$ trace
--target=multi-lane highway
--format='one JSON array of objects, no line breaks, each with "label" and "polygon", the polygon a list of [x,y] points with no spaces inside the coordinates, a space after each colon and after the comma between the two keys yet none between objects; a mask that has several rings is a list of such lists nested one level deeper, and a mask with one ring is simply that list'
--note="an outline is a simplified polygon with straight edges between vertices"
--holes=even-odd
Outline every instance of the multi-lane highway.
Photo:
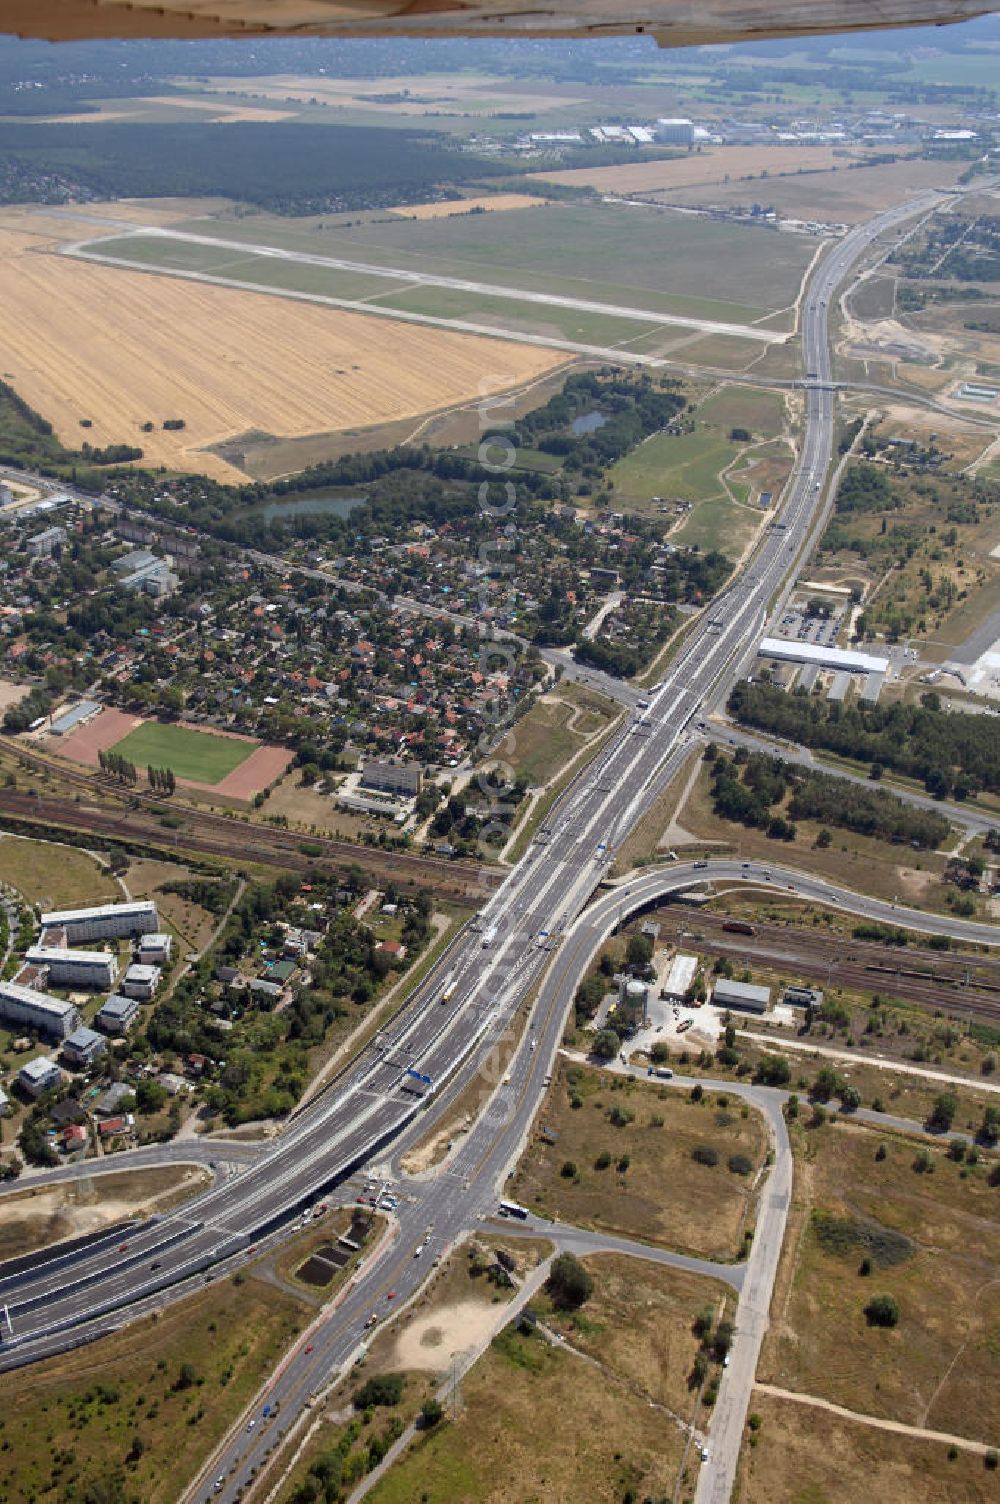
[{"label": "multi-lane highway", "polygon": [[[85,1338],[252,1255],[256,1244],[360,1164],[425,1127],[426,1113],[444,1111],[452,1083],[496,1039],[537,984],[557,943],[583,912],[617,845],[674,773],[687,751],[687,726],[739,669],[814,527],[832,450],[833,402],[827,341],[827,304],[840,282],[876,238],[937,201],[928,193],[852,231],[821,261],[802,307],[802,329],[809,383],[802,460],[787,487],[782,511],[738,578],[696,624],[665,679],[564,792],[526,856],[422,983],[391,1025],[243,1171],[180,1208],[131,1232],[121,1244],[99,1246],[0,1281],[0,1303],[8,1307],[12,1331],[0,1350],[0,1366],[12,1367]],[[426,1263],[412,1256],[432,1228],[426,1255],[480,1217],[526,1134],[542,1088],[542,1063],[556,1049],[569,999],[556,981],[579,963],[590,925],[575,928],[536,1003],[528,1036],[512,1070],[443,1174],[400,1217],[401,1233],[383,1267],[402,1293],[418,1284]],[[324,1376],[342,1363],[358,1340],[361,1315],[379,1293],[365,1283],[283,1370],[281,1424],[286,1427]],[[262,1426],[222,1458],[226,1498],[259,1463],[270,1441]],[[677,868],[656,878],[677,887],[715,875],[739,881],[745,874],[737,862]],[[647,879],[640,879],[600,903],[620,912],[646,901]],[[913,924],[984,940],[983,928],[919,914]],[[822,881],[786,873],[771,877],[826,902],[832,894]],[[857,910],[876,914],[881,906],[858,896]],[[448,978],[457,984],[447,1004],[440,1001]]]}]

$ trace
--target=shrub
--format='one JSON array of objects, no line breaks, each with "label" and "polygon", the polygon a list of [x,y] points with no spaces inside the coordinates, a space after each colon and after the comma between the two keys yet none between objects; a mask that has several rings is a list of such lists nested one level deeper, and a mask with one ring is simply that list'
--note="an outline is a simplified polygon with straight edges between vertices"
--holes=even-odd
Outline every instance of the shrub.
[{"label": "shrub", "polygon": [[595,1160],[594,1167],[597,1170],[604,1170],[610,1167],[612,1160],[611,1154],[607,1151],[602,1151]]},{"label": "shrub", "polygon": [[754,1168],[752,1159],[746,1155],[741,1153],[737,1153],[730,1156],[728,1160],[728,1167],[731,1172],[738,1175],[745,1176],[750,1174]]},{"label": "shrub", "polygon": [[609,1120],[613,1126],[620,1127],[625,1127],[634,1120],[634,1113],[629,1109],[619,1104],[615,1104],[610,1111],[609,1116]]},{"label": "shrub", "polygon": [[424,1401],[420,1413],[421,1424],[425,1428],[430,1429],[439,1423],[443,1415],[443,1407],[437,1399],[432,1397]]},{"label": "shrub", "polygon": [[718,1153],[712,1146],[699,1144],[694,1146],[691,1152],[691,1157],[698,1163],[710,1167],[717,1165],[719,1157]]},{"label": "shrub", "polygon": [[404,1385],[404,1377],[398,1374],[375,1375],[353,1393],[352,1400],[355,1409],[362,1410],[377,1406],[394,1406],[400,1402]]},{"label": "shrub", "polygon": [[869,1326],[885,1328],[894,1328],[898,1323],[900,1314],[897,1301],[890,1295],[879,1295],[872,1298],[864,1308],[864,1312]]},{"label": "shrub", "polygon": [[574,1179],[577,1175],[577,1166],[572,1160],[568,1160],[563,1163],[560,1171],[561,1177],[567,1179]]}]

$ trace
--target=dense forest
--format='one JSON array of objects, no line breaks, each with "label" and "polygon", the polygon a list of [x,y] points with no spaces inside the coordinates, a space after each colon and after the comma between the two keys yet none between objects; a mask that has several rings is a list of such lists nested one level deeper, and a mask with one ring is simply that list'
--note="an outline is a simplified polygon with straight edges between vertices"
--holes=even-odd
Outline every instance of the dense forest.
[{"label": "dense forest", "polygon": [[839,513],[880,513],[900,507],[903,501],[894,494],[886,470],[870,463],[859,463],[848,468],[838,487],[834,509]]},{"label": "dense forest", "polygon": [[921,780],[935,797],[953,796],[961,800],[983,790],[995,793],[1000,789],[1000,737],[995,716],[943,712],[936,693],[923,694],[920,705],[845,705],[828,702],[799,689],[790,694],[769,684],[741,682],[734,689],[729,701],[729,712],[739,720],[790,741],[872,764],[872,777],[879,777],[883,768]]},{"label": "dense forest", "polygon": [[0,187],[8,202],[39,196],[38,179],[48,176],[71,183],[77,196],[96,198],[201,196],[234,198],[278,213],[302,214],[382,207],[437,196],[437,185],[465,183],[517,171],[513,166],[455,150],[443,137],[432,132],[333,125],[243,123],[238,127],[194,123],[122,125],[95,123],[73,133],[58,125],[7,125],[4,129],[4,164]]},{"label": "dense forest", "polygon": [[796,820],[808,820],[897,843],[906,842],[921,849],[935,849],[948,837],[949,821],[939,814],[914,808],[882,790],[849,783],[834,775],[806,769],[765,754],[738,749],[733,758],[717,755],[714,746],[705,751],[713,770],[712,794],[715,813],[725,819],[764,831],[773,839],[792,841],[796,839]]}]

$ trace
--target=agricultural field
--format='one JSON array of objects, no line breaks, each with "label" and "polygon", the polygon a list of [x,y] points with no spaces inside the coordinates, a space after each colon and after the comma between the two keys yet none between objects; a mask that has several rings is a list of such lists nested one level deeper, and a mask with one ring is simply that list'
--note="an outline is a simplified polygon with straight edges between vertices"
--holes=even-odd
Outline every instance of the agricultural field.
[{"label": "agricultural field", "polygon": [[[502,351],[490,340],[280,300],[266,296],[107,267],[46,253],[41,239],[0,230],[0,300],[18,312],[6,342],[5,372],[21,396],[52,422],[62,441],[76,448],[84,434],[95,445],[126,442],[143,447],[145,462],[198,471],[226,480],[239,479],[241,473],[204,447],[250,430],[296,436],[415,415],[475,396],[482,377],[496,373],[512,387],[561,363],[561,355],[505,342]],[[166,419],[182,419],[183,431],[163,432]],[[140,432],[147,420],[157,425],[152,433]]]},{"label": "agricultural field", "polygon": [[[742,1115],[742,1106],[710,1096],[698,1103],[674,1090],[621,1077],[610,1078],[589,1066],[560,1064],[530,1144],[510,1184],[514,1198],[546,1215],[714,1258],[729,1259],[738,1255],[750,1202],[750,1176],[732,1172],[726,1165],[731,1155],[744,1155],[756,1167],[763,1161],[767,1133],[757,1114]],[[691,1150],[701,1145],[713,1147],[719,1156],[714,1166],[694,1162]],[[542,1132],[555,1143],[543,1142]]]},{"label": "agricultural field", "polygon": [[0,837],[0,879],[18,890],[29,903],[54,908],[77,906],[83,903],[121,901],[121,889],[107,870],[85,851],[72,847],[3,833]]},{"label": "agricultural field", "polygon": [[[6,1453],[3,1488],[12,1500],[60,1501],[72,1498],[108,1499],[141,1498],[145,1504],[171,1504],[181,1497],[206,1456],[231,1425],[305,1321],[311,1309],[280,1288],[249,1275],[223,1281],[87,1347],[85,1361],[77,1351],[43,1361],[2,1380],[7,1399],[0,1417],[0,1444]],[[18,1404],[9,1403],[15,1388]]]},{"label": "agricultural field", "polygon": [[[862,155],[828,146],[726,146],[704,148],[692,153],[685,152],[674,158],[608,167],[582,168],[531,174],[527,180],[616,194],[662,193],[724,184],[735,179],[777,179],[784,175],[830,170]],[[753,190],[757,196],[766,189]]]},{"label": "agricultural field", "polygon": [[398,206],[392,208],[389,212],[417,220],[445,218],[476,212],[500,212],[535,207],[547,203],[546,199],[533,194],[499,193],[494,195]]},{"label": "agricultural field", "polygon": [[[765,1342],[758,1376],[774,1385],[830,1400],[851,1410],[990,1443],[996,1438],[1000,1417],[995,1333],[1000,1316],[1000,1294],[995,1277],[995,1248],[1000,1225],[989,1171],[995,1155],[972,1166],[953,1159],[942,1144],[926,1149],[918,1141],[858,1125],[840,1123],[794,1128],[796,1171],[792,1213],[776,1287],[772,1324]],[[898,1304],[898,1322],[888,1327],[866,1321],[865,1306],[876,1295],[890,1295]]]},{"label": "agricultural field", "polygon": [[851,164],[841,158],[825,169],[809,169],[801,174],[781,175],[779,165],[770,170],[767,180],[740,181],[734,173],[728,184],[719,179],[706,186],[684,186],[669,194],[672,201],[692,207],[750,208],[754,201],[775,209],[782,217],[814,220],[823,223],[855,224],[898,201],[904,192],[916,193],[927,188],[952,186],[964,166],[958,162],[913,160],[873,166]]}]

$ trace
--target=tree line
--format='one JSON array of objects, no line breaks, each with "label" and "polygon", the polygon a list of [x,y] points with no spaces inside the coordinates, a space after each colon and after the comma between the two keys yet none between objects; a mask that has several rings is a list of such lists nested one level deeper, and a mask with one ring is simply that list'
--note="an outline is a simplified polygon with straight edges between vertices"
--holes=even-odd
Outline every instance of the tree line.
[{"label": "tree line", "polygon": [[[894,796],[815,770],[802,768],[776,757],[739,748],[731,759],[708,747],[704,756],[712,766],[712,794],[715,813],[725,819],[764,831],[773,839],[792,841],[798,836],[794,821],[809,820],[896,843],[907,841],[922,849],[936,849],[947,837],[951,826],[943,815],[910,807]],[[816,844],[830,845],[829,831],[821,831]]]},{"label": "tree line", "polygon": [[741,722],[811,748],[827,750],[871,765],[871,777],[877,780],[886,768],[920,780],[934,797],[964,799],[981,791],[1000,791],[1000,740],[993,717],[943,711],[936,692],[924,693],[919,705],[845,705],[827,702],[801,689],[789,694],[769,684],[743,682],[735,687],[729,699],[729,712]]}]

